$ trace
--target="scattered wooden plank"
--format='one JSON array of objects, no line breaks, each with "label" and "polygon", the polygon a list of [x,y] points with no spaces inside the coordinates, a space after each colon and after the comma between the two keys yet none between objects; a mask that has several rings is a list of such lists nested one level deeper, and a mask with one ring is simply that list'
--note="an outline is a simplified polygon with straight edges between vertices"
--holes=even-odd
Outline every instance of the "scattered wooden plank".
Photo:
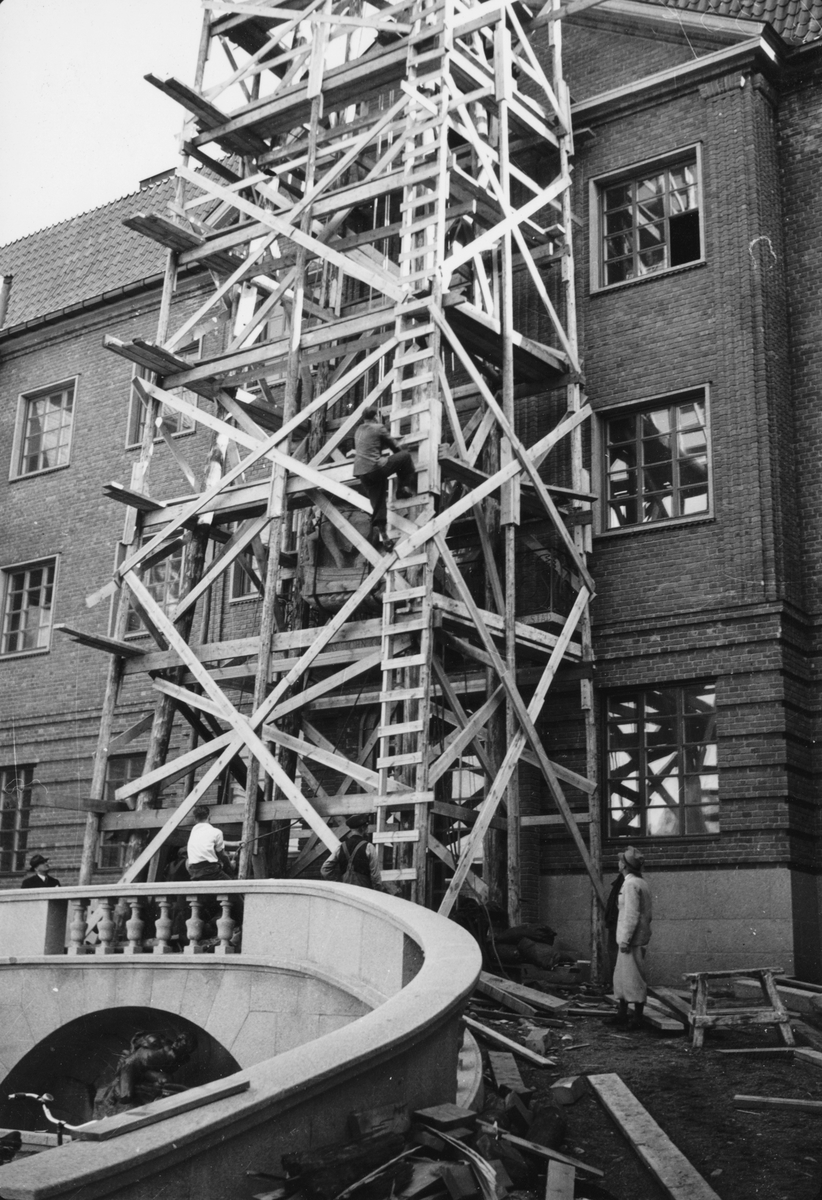
[{"label": "scattered wooden plank", "polygon": [[[396,1193],[396,1200],[421,1200],[422,1197],[441,1192],[442,1188],[441,1174],[442,1164],[428,1160],[423,1160],[414,1164],[411,1179],[402,1190]],[[440,1148],[445,1149],[445,1143],[440,1141]]]},{"label": "scattered wooden plank", "polygon": [[822,1067],[822,1052],[804,1047],[797,1047],[792,1050],[788,1047],[782,1047],[778,1048],[792,1053],[795,1060],[807,1063],[816,1067]]},{"label": "scattered wooden plank", "polygon": [[580,1075],[561,1078],[551,1085],[550,1091],[557,1103],[564,1106],[572,1105],[586,1093],[585,1076]]},{"label": "scattered wooden plank", "polygon": [[480,1194],[480,1187],[470,1167],[463,1163],[455,1163],[441,1166],[440,1176],[445,1185],[452,1200],[472,1200]]},{"label": "scattered wooden plank", "polygon": [[781,976],[776,976],[775,981],[779,987],[784,986],[798,989],[816,994],[822,994],[822,986],[795,979],[791,977]]},{"label": "scattered wooden plank", "polygon": [[806,1023],[800,1020],[792,1020],[791,1027],[796,1035],[807,1045],[816,1050],[822,1051],[822,1035],[817,1031]]},{"label": "scattered wooden plank", "polygon": [[512,1053],[499,1051],[490,1051],[488,1055],[489,1061],[496,1086],[501,1092],[512,1092],[518,1094],[529,1094],[534,1089],[529,1089],[523,1081],[514,1057]]},{"label": "scattered wooden plank", "polygon": [[413,1113],[414,1118],[438,1130],[449,1131],[458,1127],[473,1127],[477,1120],[477,1113],[472,1110],[450,1103],[446,1103],[418,1110]]},{"label": "scattered wooden plank", "polygon": [[492,982],[485,972],[482,972],[475,990],[492,999],[506,1008],[526,1016],[532,1017],[536,1016],[536,1008],[515,996],[505,989]]},{"label": "scattered wooden plank", "polygon": [[[766,1057],[771,1056],[791,1058],[800,1050],[787,1046],[780,1046],[776,1047],[750,1047],[730,1049],[718,1049],[714,1052],[723,1055],[731,1055],[755,1057],[760,1056]],[[807,1052],[816,1054],[815,1050]],[[820,1059],[822,1062],[822,1054],[819,1054]]]},{"label": "scattered wooden plank", "polygon": [[822,1116],[822,1101],[738,1094],[733,1097],[734,1107],[748,1109],[777,1109],[785,1111],[806,1112]]},{"label": "scattered wooden plank", "polygon": [[672,1200],[719,1200],[718,1196],[672,1142],[630,1091],[617,1074],[588,1075],[589,1082],[606,1110],[631,1144],[642,1161]]},{"label": "scattered wooden plank", "polygon": [[[794,987],[779,985],[777,989],[778,994],[786,1008],[792,1011],[808,1014],[820,1013],[820,998],[815,994],[807,990]],[[734,995],[739,999],[764,1001],[761,984],[757,978],[740,978],[734,980]]]},{"label": "scattered wooden plank", "polygon": [[[497,1139],[507,1142],[516,1148],[524,1150],[538,1157],[551,1161],[555,1161],[573,1166],[579,1170],[583,1170],[597,1177],[604,1177],[603,1171],[583,1161],[561,1153],[542,1145],[503,1131],[497,1126],[480,1121],[478,1125],[481,1130],[492,1133]],[[702,1197],[694,1197],[693,1200],[702,1200]]]},{"label": "scattered wooden plank", "polygon": [[686,1027],[689,1023],[690,1005],[673,990],[665,987],[652,987],[648,986],[648,995],[656,1000],[681,1020]]},{"label": "scattered wooden plank", "polygon": [[463,1020],[466,1025],[486,1040],[501,1046],[535,1065],[543,1067],[548,1066],[556,1066],[556,1060],[547,1058],[532,1051],[511,1039],[464,1015]]},{"label": "scattered wooden plank", "polygon": [[575,1181],[575,1168],[569,1164],[555,1162],[551,1162],[548,1166],[546,1185],[545,1200],[573,1200]]},{"label": "scattered wooden plank", "polygon": [[482,972],[479,979],[505,991],[510,995],[522,1000],[534,1008],[552,1012],[567,1008],[570,1002],[567,1000],[503,978],[487,972]]}]

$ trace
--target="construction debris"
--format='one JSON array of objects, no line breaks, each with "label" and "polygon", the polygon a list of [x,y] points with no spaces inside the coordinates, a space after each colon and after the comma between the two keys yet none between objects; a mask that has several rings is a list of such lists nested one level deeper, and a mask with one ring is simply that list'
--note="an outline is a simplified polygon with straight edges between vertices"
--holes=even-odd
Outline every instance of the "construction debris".
[{"label": "construction debris", "polygon": [[586,1091],[584,1076],[572,1076],[560,1079],[551,1085],[551,1092],[556,1102],[562,1105],[570,1105],[576,1102]]},{"label": "construction debris", "polygon": [[644,1163],[672,1200],[719,1200],[718,1196],[678,1149],[616,1074],[589,1075],[589,1082],[603,1105]]}]

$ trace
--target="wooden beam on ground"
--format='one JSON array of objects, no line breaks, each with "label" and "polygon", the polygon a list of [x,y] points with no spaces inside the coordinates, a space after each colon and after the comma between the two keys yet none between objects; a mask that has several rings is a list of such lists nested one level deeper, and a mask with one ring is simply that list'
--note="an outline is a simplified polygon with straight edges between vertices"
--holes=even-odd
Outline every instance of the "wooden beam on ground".
[{"label": "wooden beam on ground", "polygon": [[590,1174],[600,1178],[604,1177],[604,1172],[583,1161],[561,1153],[542,1145],[503,1131],[496,1124],[492,1125],[481,1120],[477,1123],[479,1129],[503,1140],[514,1146],[542,1159],[570,1164],[579,1170],[583,1170]]},{"label": "wooden beam on ground", "polygon": [[525,1016],[532,1017],[537,1016],[537,1010],[525,1002],[512,995],[506,990],[489,981],[487,974],[483,972],[475,988],[479,993],[488,997],[504,1007]]},{"label": "wooden beam on ground", "polygon": [[482,1024],[470,1017],[464,1016],[462,1021],[472,1030],[485,1040],[494,1044],[501,1046],[506,1050],[520,1056],[533,1065],[543,1067],[552,1067],[557,1065],[556,1060],[547,1058],[521,1045],[515,1041]]},{"label": "wooden beam on ground", "polygon": [[482,972],[480,978],[488,982],[498,989],[503,989],[509,994],[526,1002],[530,1007],[554,1014],[569,1007],[570,1001],[566,999],[562,999],[549,993],[538,991],[525,985],[511,981],[487,972]]},{"label": "wooden beam on ground", "polygon": [[734,1108],[754,1110],[776,1110],[786,1112],[804,1112],[819,1116],[822,1116],[822,1101],[807,1099],[799,1099],[738,1094],[733,1097]]},{"label": "wooden beam on ground", "polygon": [[617,1074],[588,1075],[589,1082],[598,1098],[649,1171],[672,1200],[720,1200],[717,1194],[695,1169],[631,1092]]},{"label": "wooden beam on ground", "polygon": [[549,1162],[546,1184],[545,1200],[573,1200],[574,1194],[576,1170],[572,1165],[558,1162]]},{"label": "wooden beam on ground", "polygon": [[527,1087],[521,1077],[514,1055],[509,1052],[499,1051],[488,1051],[488,1057],[495,1083],[498,1089],[502,1091],[510,1091],[518,1094],[529,1093],[533,1090]]}]

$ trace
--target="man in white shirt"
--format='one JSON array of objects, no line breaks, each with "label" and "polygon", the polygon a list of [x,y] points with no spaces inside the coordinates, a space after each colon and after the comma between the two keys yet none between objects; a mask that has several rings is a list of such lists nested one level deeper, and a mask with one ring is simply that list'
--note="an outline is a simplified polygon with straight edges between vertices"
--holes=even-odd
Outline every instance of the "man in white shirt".
[{"label": "man in white shirt", "polygon": [[187,842],[187,867],[191,880],[233,879],[230,873],[231,864],[226,852],[227,848],[236,848],[240,843],[225,843],[221,830],[209,823],[210,809],[204,805],[197,805],[193,811],[195,823]]}]

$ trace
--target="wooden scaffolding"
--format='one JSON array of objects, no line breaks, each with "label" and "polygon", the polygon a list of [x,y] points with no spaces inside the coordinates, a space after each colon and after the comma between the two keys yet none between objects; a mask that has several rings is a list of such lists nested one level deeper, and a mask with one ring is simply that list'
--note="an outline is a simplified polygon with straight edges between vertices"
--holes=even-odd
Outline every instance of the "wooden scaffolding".
[{"label": "wooden scaffolding", "polygon": [[[168,263],[156,342],[105,340],[112,351],[136,364],[135,386],[146,408],[142,452],[129,486],[112,485],[108,494],[126,504],[115,626],[108,639],[65,631],[111,654],[81,875],[91,879],[120,688],[128,673],[148,672],[158,697],[154,712],[116,737],[117,747],[151,727],[144,772],[118,789],[123,829],[139,829],[124,882],[151,868],[164,841],[227,771],[243,795],[240,877],[249,876],[262,831],[292,816],[308,834],[293,872],[338,840],[328,818],[374,810],[384,877],[411,898],[449,913],[461,888],[506,899],[511,920],[520,918],[518,764],[538,767],[552,811],[528,816],[528,825],[563,823],[601,899],[588,607],[593,588],[585,557],[592,497],[583,463],[584,400],[576,333],[570,188],[573,141],[556,0],[537,13],[515,0],[252,0],[207,2],[194,87],[172,78],[148,80],[187,110],[182,159],[171,211],[138,213],[126,224],[167,247]],[[350,439],[367,406],[377,406],[396,441],[414,454],[417,493],[408,500],[389,494],[389,551],[368,539],[370,507],[352,474]],[[159,414],[170,411],[213,432],[208,475],[183,502],[150,496],[148,471]],[[570,668],[580,687],[579,719],[586,729],[586,769],[574,771],[549,759],[539,727],[554,677]],[[253,637],[209,641],[207,611],[213,593],[239,565],[260,591],[260,625]],[[214,287],[196,312],[172,329],[172,297],[181,269],[196,264],[209,271]],[[186,545],[182,594],[172,620],[146,580],[150,570]],[[323,733],[324,718],[352,707],[371,717],[355,752]],[[226,329],[223,352],[197,361],[183,349],[211,317]],[[544,598],[522,613],[516,589],[525,554],[542,573]],[[157,645],[149,653],[125,636],[135,611]],[[183,803],[162,809],[162,788],[183,779]],[[170,756],[175,720],[192,733],[186,751]],[[205,87],[205,76],[224,62],[224,78]]]}]

